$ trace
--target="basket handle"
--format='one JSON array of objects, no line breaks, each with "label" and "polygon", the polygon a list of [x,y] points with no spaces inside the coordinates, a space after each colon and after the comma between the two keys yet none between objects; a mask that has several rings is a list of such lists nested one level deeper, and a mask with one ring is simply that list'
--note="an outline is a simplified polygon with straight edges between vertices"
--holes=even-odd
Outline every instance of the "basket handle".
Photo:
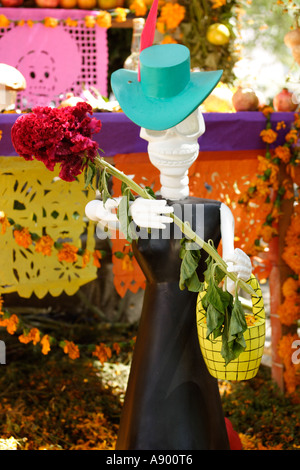
[{"label": "basket handle", "polygon": [[255,276],[252,273],[251,276],[247,282],[252,288],[255,292],[257,296],[251,296],[252,300],[252,308],[254,316],[263,319],[265,319],[265,311],[261,288],[259,283]]}]

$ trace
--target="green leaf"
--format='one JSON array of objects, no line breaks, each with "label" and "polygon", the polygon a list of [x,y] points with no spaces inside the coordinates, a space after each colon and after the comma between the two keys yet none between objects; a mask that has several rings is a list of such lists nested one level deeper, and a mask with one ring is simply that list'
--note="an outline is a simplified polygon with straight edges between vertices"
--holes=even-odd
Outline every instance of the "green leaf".
[{"label": "green leaf", "polygon": [[144,188],[147,193],[155,199],[156,197],[154,192],[152,188],[148,186],[147,186]]},{"label": "green leaf", "polygon": [[179,286],[182,291],[186,287],[191,291],[195,292],[199,292],[201,288],[202,284],[199,279],[196,271],[198,267],[201,256],[200,250],[190,250],[188,249],[190,242],[184,239],[181,242],[180,256],[182,260],[181,264]]},{"label": "green leaf", "polygon": [[108,189],[108,183],[109,175],[106,171],[106,169],[104,169],[101,174],[100,183],[100,187],[99,189],[101,193],[103,202],[105,204],[106,201],[112,197]]},{"label": "green leaf", "polygon": [[129,213],[129,205],[130,191],[126,191],[124,195],[122,197],[117,210],[117,216],[119,220],[121,228],[121,230],[123,233],[128,242],[132,243],[133,240],[138,238],[134,230],[133,231],[131,226],[132,220],[132,218]]},{"label": "green leaf", "polygon": [[88,167],[85,173],[85,185],[84,189],[85,189],[89,186],[91,186],[92,189],[94,189],[92,185],[93,180],[96,172],[95,165],[94,165],[91,163],[89,163]]},{"label": "green leaf", "polygon": [[232,302],[232,297],[230,293],[226,291],[224,291],[213,282],[213,280],[210,280],[209,283],[206,296],[206,302],[207,302],[213,305],[214,307],[225,315],[226,311],[227,306]]},{"label": "green leaf", "polygon": [[246,331],[247,327],[244,310],[240,301],[237,294],[236,293],[235,300],[232,310],[229,325],[229,337],[233,337],[237,336],[245,331]]},{"label": "green leaf", "polygon": [[206,336],[208,339],[211,334],[213,334],[214,339],[221,335],[223,327],[224,321],[224,315],[211,304],[208,304],[206,320],[207,320],[207,332]]}]

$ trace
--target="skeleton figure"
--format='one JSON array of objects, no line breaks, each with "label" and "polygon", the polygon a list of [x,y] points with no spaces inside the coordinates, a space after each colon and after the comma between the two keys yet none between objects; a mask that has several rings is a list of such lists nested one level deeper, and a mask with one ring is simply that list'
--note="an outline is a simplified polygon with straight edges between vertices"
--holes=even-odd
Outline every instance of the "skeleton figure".
[{"label": "skeleton figure", "polygon": [[[198,139],[205,131],[205,123],[199,108],[183,121],[174,127],[163,131],[155,131],[141,128],[140,137],[148,141],[148,152],[151,163],[160,170],[161,194],[163,199],[149,200],[138,198],[131,204],[130,213],[136,225],[144,228],[165,229],[167,224],[172,223],[173,219],[167,215],[174,211],[172,206],[167,206],[167,199],[171,201],[183,200],[189,196],[189,186],[188,169],[198,157],[199,153]],[[228,272],[235,272],[240,279],[248,280],[251,274],[252,268],[249,257],[240,249],[234,249],[234,218],[229,208],[223,202],[220,207],[220,218],[223,255],[223,259],[228,263]],[[90,201],[86,207],[86,214],[89,219],[98,223],[101,229],[106,228],[118,231],[120,227],[116,214],[116,210],[121,198],[109,199],[105,204],[99,200]],[[235,284],[228,278],[227,289],[232,292]]]},{"label": "skeleton figure", "polygon": [[[170,213],[177,207],[190,206],[192,215],[191,224],[194,231],[203,234],[204,240],[212,239],[216,247],[222,235],[223,256],[231,271],[247,281],[251,274],[251,263],[245,252],[234,248],[234,220],[230,210],[225,204],[214,201],[189,197],[188,169],[199,155],[198,137],[204,132],[205,127],[202,115],[198,109],[177,125],[164,131],[153,131],[142,128],[140,135],[149,142],[148,149],[150,160],[160,171],[161,189],[161,199],[149,200],[138,198],[132,203],[130,209],[134,222],[141,227],[158,229],[162,235],[159,239],[141,239],[133,243],[133,250],[147,280],[143,307],[120,426],[116,449],[180,450],[187,449],[229,449],[229,444],[219,394],[217,382],[208,372],[203,360],[197,336],[196,317],[197,293],[179,290],[180,255],[180,242],[174,238],[174,232],[170,231],[170,237],[163,237],[163,232],[174,226]],[[119,200],[108,200],[105,205],[98,199],[87,204],[86,213],[89,218],[108,228],[118,229],[118,220],[114,212]],[[206,268],[201,256],[198,273],[200,278]],[[196,213],[199,206],[203,207],[203,218],[197,221]],[[227,282],[227,290],[233,290],[234,284]]]}]

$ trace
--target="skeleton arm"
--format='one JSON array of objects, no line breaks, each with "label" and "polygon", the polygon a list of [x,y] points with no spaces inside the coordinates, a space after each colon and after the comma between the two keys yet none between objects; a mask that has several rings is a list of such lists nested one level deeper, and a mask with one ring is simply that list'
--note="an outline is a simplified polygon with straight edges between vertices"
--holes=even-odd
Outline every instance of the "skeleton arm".
[{"label": "skeleton arm", "polygon": [[[236,273],[237,277],[245,281],[249,280],[252,270],[250,258],[239,248],[234,249],[234,219],[232,213],[228,207],[222,203],[220,209],[221,232],[223,251],[222,255],[224,260],[228,266],[228,271]],[[145,228],[153,228],[164,229],[168,223],[172,223],[174,220],[168,215],[173,212],[173,208],[167,205],[167,201],[163,199],[161,200],[149,200],[141,198],[137,198],[130,206],[130,213],[136,225]],[[120,230],[120,225],[116,213],[117,208],[121,198],[107,200],[105,204],[99,200],[95,200],[88,203],[85,210],[87,217],[91,220],[96,221],[101,228],[106,228],[114,230]],[[231,292],[235,290],[234,282],[229,279],[227,281],[227,289]]]},{"label": "skeleton arm", "polygon": [[[148,200],[141,198],[137,198],[136,200],[130,203],[130,214],[137,226],[145,228],[151,228],[162,229],[166,228],[166,223],[171,223],[173,220],[167,215],[173,212],[173,208],[168,206],[166,200]],[[87,204],[85,209],[86,215],[90,220],[97,222],[101,229],[106,228],[114,230],[120,230],[120,225],[116,213],[117,208],[122,198],[108,199],[105,204],[99,200],[95,200],[91,201]]]},{"label": "skeleton arm", "polygon": [[[238,248],[234,249],[234,219],[231,211],[226,205],[222,203],[220,209],[221,229],[222,247],[223,249],[222,256],[228,267],[227,270],[236,274],[238,278],[246,281],[251,277],[252,267],[250,259],[242,250]],[[233,292],[235,288],[234,282],[227,278],[227,289],[229,292]]]}]

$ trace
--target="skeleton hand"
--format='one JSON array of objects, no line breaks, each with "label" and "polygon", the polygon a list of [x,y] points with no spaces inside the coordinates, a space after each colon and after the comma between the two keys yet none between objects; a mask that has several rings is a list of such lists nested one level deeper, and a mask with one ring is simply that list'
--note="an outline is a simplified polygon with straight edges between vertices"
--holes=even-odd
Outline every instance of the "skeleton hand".
[{"label": "skeleton hand", "polygon": [[116,210],[120,201],[117,199],[108,199],[105,204],[99,200],[95,200],[91,201],[86,205],[85,210],[86,215],[89,219],[93,221],[97,222],[101,229],[108,228],[114,230],[119,230],[119,222],[116,214]]},{"label": "skeleton hand", "polygon": [[143,228],[153,228],[162,229],[166,228],[166,223],[172,223],[173,219],[166,215],[174,212],[173,207],[166,206],[167,200],[154,200],[138,198],[130,205],[130,213],[136,225]]},{"label": "skeleton hand", "polygon": [[[238,248],[236,248],[232,253],[227,255],[224,259],[228,266],[227,271],[235,273],[237,276],[237,278],[246,281],[250,278],[252,271],[252,267],[250,259],[245,252]],[[227,290],[231,293],[233,293],[235,289],[235,283],[229,278],[227,278]]]}]

